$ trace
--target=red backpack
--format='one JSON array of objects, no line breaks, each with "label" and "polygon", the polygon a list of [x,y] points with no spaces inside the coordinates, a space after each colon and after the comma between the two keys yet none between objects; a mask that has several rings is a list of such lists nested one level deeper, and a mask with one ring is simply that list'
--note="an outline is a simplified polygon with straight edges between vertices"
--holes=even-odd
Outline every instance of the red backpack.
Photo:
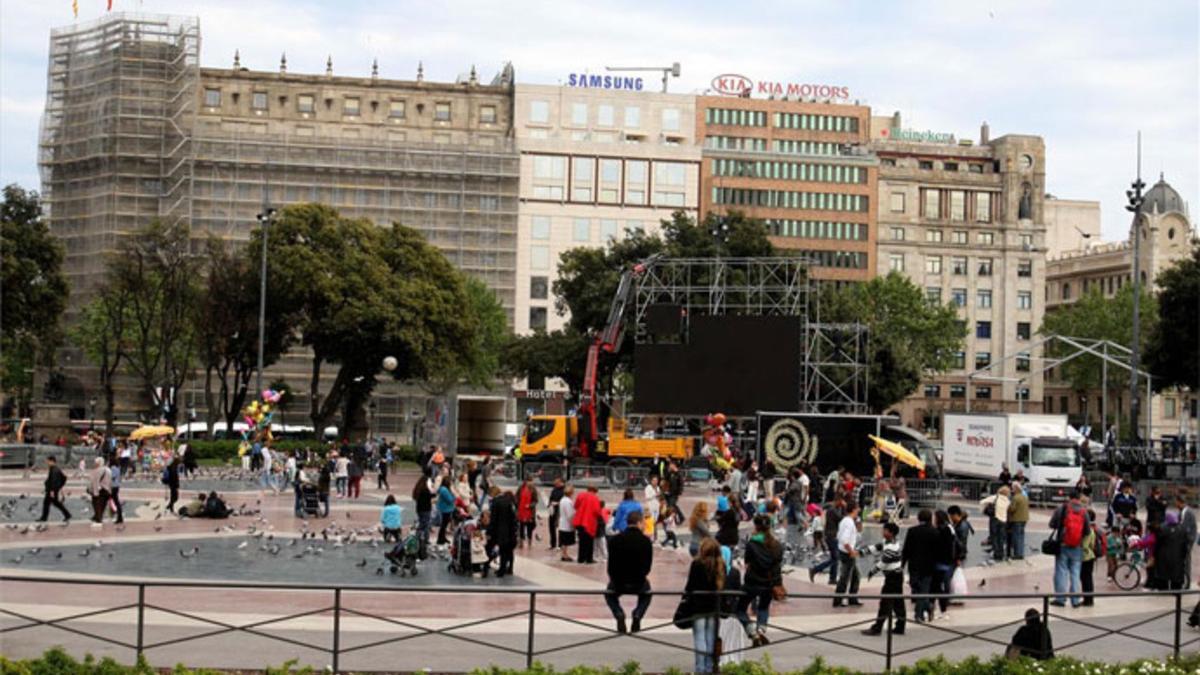
[{"label": "red backpack", "polygon": [[1062,538],[1061,542],[1064,547],[1079,547],[1082,542],[1087,522],[1086,513],[1081,505],[1075,506],[1067,503],[1064,507],[1064,514],[1061,525]]}]

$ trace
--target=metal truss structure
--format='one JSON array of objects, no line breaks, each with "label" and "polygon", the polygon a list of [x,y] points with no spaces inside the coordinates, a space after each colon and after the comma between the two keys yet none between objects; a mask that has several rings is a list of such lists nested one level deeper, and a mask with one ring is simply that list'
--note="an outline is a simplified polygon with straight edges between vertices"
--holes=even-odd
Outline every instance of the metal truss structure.
[{"label": "metal truss structure", "polygon": [[867,328],[861,324],[822,323],[820,319],[819,283],[807,274],[815,261],[799,256],[745,258],[665,258],[657,261],[638,277],[635,292],[632,322],[636,341],[640,343],[649,339],[645,321],[648,308],[660,304],[678,305],[681,309],[683,334],[687,335],[690,320],[697,316],[779,316],[796,317],[803,322],[802,343],[797,351],[803,360],[801,388],[798,398],[801,412],[862,412],[866,410],[869,381],[867,371]]}]

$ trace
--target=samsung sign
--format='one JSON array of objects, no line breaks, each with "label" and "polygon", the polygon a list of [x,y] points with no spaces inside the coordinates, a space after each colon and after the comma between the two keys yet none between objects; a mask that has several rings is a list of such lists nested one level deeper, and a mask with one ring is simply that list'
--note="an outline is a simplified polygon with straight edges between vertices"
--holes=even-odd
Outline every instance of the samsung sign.
[{"label": "samsung sign", "polygon": [[773,96],[806,99],[848,99],[850,95],[848,87],[836,85],[766,81],[755,81],[746,76],[738,74],[721,74],[711,80],[711,89],[720,94],[744,97],[754,95]]},{"label": "samsung sign", "polygon": [[583,73],[570,73],[567,80],[567,86],[579,88],[625,90],[641,91],[644,87],[643,77],[629,77],[605,75],[594,75]]}]

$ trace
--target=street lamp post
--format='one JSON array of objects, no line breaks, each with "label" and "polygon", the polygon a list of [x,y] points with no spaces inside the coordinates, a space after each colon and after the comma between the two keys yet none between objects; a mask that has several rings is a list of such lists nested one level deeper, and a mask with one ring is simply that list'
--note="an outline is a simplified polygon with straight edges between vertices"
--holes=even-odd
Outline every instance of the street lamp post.
[{"label": "street lamp post", "polygon": [[269,227],[276,213],[276,209],[267,207],[260,213],[256,217],[260,224],[262,244],[261,252],[260,291],[260,302],[258,322],[258,334],[256,380],[256,392],[261,392],[263,388],[262,380],[264,357],[264,345],[267,275],[267,240]]},{"label": "street lamp post", "polygon": [[1140,263],[1139,256],[1141,225],[1141,211],[1144,201],[1142,191],[1145,185],[1140,176],[1141,160],[1141,137],[1139,131],[1137,146],[1137,177],[1126,194],[1129,202],[1125,209],[1133,213],[1133,244],[1132,248],[1133,262],[1131,283],[1133,296],[1131,348],[1130,365],[1130,426],[1135,444],[1138,440],[1139,434],[1138,428],[1140,414],[1140,405],[1138,388],[1140,309]]},{"label": "street lamp post", "polygon": [[90,415],[89,424],[89,431],[94,431],[95,413],[95,409],[97,404],[97,400],[95,396],[92,396],[89,400]]}]

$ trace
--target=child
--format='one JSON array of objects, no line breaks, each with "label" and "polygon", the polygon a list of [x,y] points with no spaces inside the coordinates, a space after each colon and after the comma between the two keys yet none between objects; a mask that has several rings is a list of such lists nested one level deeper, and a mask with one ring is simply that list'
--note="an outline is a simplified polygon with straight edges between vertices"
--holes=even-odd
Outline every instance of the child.
[{"label": "child", "polygon": [[891,629],[892,635],[901,635],[905,633],[906,614],[903,593],[903,572],[901,547],[896,540],[899,532],[899,526],[893,522],[886,522],[883,527],[884,542],[868,547],[865,552],[881,552],[880,557],[868,574],[868,580],[876,573],[884,573],[884,583],[880,594],[886,596],[890,595],[901,596],[894,598],[881,598],[878,612],[874,623],[867,629],[861,632],[865,635],[880,635],[889,615],[894,617]]},{"label": "child", "polygon": [[659,517],[658,524],[664,534],[663,547],[671,546],[675,549],[679,548],[678,540],[674,530],[676,521],[676,512],[667,501],[665,496],[660,496]]},{"label": "child", "polygon": [[810,517],[810,522],[805,534],[812,535],[814,552],[818,554],[826,551],[826,541],[824,535],[824,515],[820,506],[815,503],[811,503],[807,506],[806,511]]},{"label": "child", "polygon": [[597,535],[594,542],[594,558],[598,561],[603,561],[608,559],[607,537],[616,533],[612,528],[611,515],[606,507],[606,501],[600,501],[600,522],[597,529]]},{"label": "child", "polygon": [[1124,556],[1125,552],[1125,541],[1120,532],[1115,528],[1109,528],[1106,533],[1107,553],[1106,557],[1107,565],[1107,578],[1110,583],[1115,583],[1115,572],[1118,564],[1118,560]]}]

